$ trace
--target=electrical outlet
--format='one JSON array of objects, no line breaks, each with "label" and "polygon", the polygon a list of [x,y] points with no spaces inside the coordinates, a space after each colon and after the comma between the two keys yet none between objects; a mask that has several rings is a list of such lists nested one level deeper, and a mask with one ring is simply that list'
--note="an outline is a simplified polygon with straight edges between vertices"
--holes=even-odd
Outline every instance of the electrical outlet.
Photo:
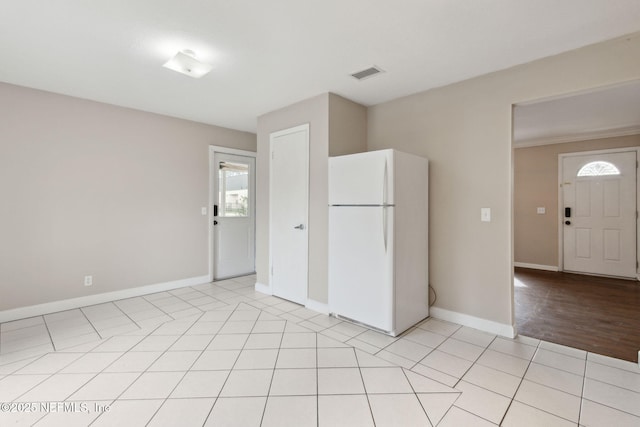
[{"label": "electrical outlet", "polygon": [[91,275],[84,277],[84,286],[92,286],[93,282],[93,279]]}]

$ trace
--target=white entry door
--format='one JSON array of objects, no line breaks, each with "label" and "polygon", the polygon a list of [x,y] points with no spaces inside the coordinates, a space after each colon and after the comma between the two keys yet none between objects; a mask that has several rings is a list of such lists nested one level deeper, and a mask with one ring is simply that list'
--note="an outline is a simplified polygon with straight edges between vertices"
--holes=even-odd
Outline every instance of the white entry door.
[{"label": "white entry door", "polygon": [[563,248],[564,270],[593,274],[636,278],[636,151],[586,155],[565,156],[562,160],[563,179],[562,184],[563,204],[562,208]]},{"label": "white entry door", "polygon": [[213,275],[215,280],[254,273],[255,270],[255,158],[252,157],[215,152],[213,158],[213,205],[214,264]]},{"label": "white entry door", "polygon": [[308,194],[309,178],[308,168],[309,158],[309,129],[308,124],[270,134],[270,242],[271,283],[273,295],[301,304],[306,303],[308,280],[308,208],[309,198]]}]

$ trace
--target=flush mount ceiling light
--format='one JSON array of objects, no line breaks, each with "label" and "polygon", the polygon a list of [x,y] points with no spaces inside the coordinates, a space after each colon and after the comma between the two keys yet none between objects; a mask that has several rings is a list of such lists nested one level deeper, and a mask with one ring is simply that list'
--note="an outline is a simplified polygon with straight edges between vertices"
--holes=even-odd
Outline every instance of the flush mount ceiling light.
[{"label": "flush mount ceiling light", "polygon": [[212,70],[213,66],[202,62],[197,59],[194,52],[190,50],[184,50],[179,52],[162,66],[172,70],[189,76],[195,78],[199,78],[207,74]]}]

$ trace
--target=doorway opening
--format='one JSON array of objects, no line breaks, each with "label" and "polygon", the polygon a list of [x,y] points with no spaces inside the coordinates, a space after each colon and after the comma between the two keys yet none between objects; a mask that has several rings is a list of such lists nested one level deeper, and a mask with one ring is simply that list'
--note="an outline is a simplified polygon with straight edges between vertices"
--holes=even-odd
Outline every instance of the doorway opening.
[{"label": "doorway opening", "polygon": [[[609,330],[611,341],[599,343],[600,348],[589,347],[588,342],[597,334],[607,335],[606,329],[625,308],[606,298],[597,298],[598,304],[591,304],[590,295],[572,291],[591,289],[604,296],[614,294],[622,288],[630,290],[626,298],[640,314],[640,301],[635,294],[640,287],[637,281],[621,280],[615,278],[637,279],[638,229],[637,222],[638,180],[636,165],[640,143],[640,81],[565,96],[515,105],[513,109],[514,255],[514,317],[518,333],[603,354],[615,348],[615,334]],[[559,321],[556,315],[594,312],[583,322]],[[636,330],[640,325],[640,317],[632,315],[626,318]],[[627,360],[636,359],[640,343],[634,352],[628,352]],[[567,338],[566,331],[578,334],[573,338]],[[623,334],[626,326],[619,324],[618,332]],[[611,165],[618,169],[619,174],[614,174]],[[599,312],[600,302],[606,307]]]}]

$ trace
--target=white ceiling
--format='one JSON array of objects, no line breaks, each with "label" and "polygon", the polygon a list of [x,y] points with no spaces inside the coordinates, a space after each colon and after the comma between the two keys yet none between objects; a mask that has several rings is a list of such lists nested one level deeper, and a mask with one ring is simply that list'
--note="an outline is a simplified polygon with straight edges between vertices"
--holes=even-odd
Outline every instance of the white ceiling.
[{"label": "white ceiling", "polygon": [[614,136],[636,134],[640,133],[640,81],[625,84],[528,104],[516,106],[514,110],[514,146],[527,146],[566,142]]},{"label": "white ceiling", "polygon": [[[257,116],[321,93],[333,92],[368,106],[640,30],[640,0],[325,0],[55,0],[0,0],[0,81],[247,131],[255,131]],[[215,64],[215,70],[199,80],[180,75],[160,66],[182,49],[192,49],[202,60]],[[373,65],[379,66],[387,72],[363,81],[357,81],[348,75]]]}]

